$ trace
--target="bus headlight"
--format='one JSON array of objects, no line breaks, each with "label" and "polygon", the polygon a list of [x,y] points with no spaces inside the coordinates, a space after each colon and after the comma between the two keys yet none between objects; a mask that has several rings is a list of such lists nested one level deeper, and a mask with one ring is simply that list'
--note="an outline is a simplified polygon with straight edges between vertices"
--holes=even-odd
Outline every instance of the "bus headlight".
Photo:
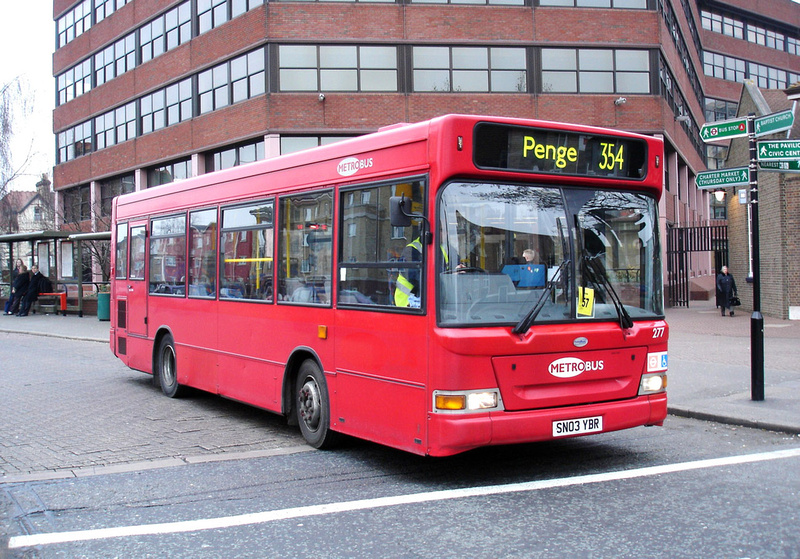
[{"label": "bus headlight", "polygon": [[489,390],[478,390],[458,392],[452,392],[434,391],[433,396],[433,411],[439,413],[465,413],[498,410],[503,409],[499,391],[495,389]]},{"label": "bus headlight", "polygon": [[666,373],[651,373],[649,374],[644,374],[641,379],[638,394],[641,395],[645,395],[657,393],[665,391],[667,386],[667,377]]}]

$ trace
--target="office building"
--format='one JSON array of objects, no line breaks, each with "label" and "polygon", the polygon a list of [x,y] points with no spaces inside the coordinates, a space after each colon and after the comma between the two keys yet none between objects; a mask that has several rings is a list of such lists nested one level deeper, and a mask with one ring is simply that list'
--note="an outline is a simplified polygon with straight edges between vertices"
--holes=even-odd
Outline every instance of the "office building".
[{"label": "office building", "polygon": [[[118,194],[370,132],[394,123],[417,121],[452,112],[535,118],[609,127],[662,136],[666,144],[665,195],[661,203],[662,231],[705,225],[725,216],[725,204],[712,203],[712,193],[694,188],[695,173],[724,164],[725,148],[703,144],[698,131],[706,120],[723,120],[736,115],[744,79],[768,89],[784,89],[800,80],[800,5],[788,0],[714,2],[685,0],[356,0],[345,1],[241,0],[56,0],[53,7],[57,30],[53,69],[57,92],[54,125],[57,156],[53,180],[63,225],[90,230],[108,230],[112,198]],[[669,290],[668,304],[687,304],[690,291],[713,287],[714,254],[693,253],[681,270],[666,269],[668,280],[684,287]]]}]

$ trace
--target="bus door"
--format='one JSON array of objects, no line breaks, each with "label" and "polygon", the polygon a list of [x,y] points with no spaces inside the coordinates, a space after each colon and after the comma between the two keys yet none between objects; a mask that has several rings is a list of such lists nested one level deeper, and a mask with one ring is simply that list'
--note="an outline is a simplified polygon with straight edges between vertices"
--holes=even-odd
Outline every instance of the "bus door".
[{"label": "bus door", "polygon": [[146,340],[148,335],[147,314],[147,288],[148,284],[146,280],[147,246],[147,221],[142,222],[130,222],[130,234],[129,280],[124,283],[120,298],[125,297],[126,303],[128,346],[128,365],[136,369],[150,370],[150,354]]}]

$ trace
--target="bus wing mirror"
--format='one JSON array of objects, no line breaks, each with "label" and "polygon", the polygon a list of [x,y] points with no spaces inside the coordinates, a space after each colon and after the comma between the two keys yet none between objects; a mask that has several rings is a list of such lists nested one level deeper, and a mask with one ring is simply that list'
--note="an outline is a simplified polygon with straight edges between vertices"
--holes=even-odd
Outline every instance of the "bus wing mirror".
[{"label": "bus wing mirror", "polygon": [[393,227],[409,227],[412,223],[412,217],[409,212],[410,206],[409,201],[403,196],[394,196],[390,198],[390,222]]}]

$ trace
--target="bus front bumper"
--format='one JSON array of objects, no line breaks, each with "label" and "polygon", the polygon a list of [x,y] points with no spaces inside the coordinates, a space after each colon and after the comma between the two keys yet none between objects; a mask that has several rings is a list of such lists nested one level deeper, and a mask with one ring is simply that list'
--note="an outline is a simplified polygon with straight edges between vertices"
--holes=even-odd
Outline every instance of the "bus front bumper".
[{"label": "bus front bumper", "polygon": [[579,406],[514,412],[501,411],[484,414],[429,414],[429,439],[427,454],[433,456],[447,456],[483,446],[526,443],[615,431],[640,426],[662,425],[667,413],[667,393],[660,393],[623,401],[599,403]]}]

